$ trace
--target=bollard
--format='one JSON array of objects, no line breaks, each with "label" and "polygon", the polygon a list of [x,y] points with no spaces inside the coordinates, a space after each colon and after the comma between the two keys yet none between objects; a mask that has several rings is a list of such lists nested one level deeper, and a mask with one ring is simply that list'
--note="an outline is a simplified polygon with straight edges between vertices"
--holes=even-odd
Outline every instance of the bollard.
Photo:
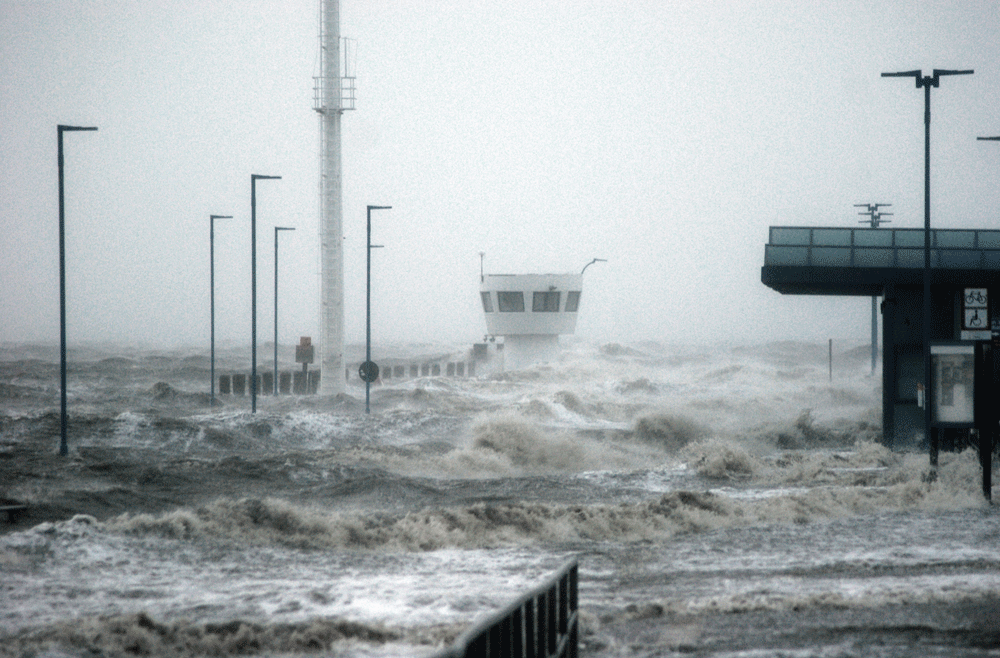
[{"label": "bollard", "polygon": [[229,375],[221,375],[219,378],[219,393],[227,395],[231,393],[231,386],[230,384],[231,380]]},{"label": "bollard", "polygon": [[298,371],[293,373],[293,394],[304,394],[306,390],[307,381],[305,373],[304,373]]},{"label": "bollard", "polygon": [[279,374],[279,392],[282,394],[289,394],[291,389],[291,379],[292,377],[291,372],[286,371]]},{"label": "bollard", "polygon": [[429,376],[430,372],[430,365],[428,364],[422,364],[421,369],[421,375],[427,377],[425,376]]},{"label": "bollard", "polygon": [[400,365],[394,366],[394,376],[398,378],[403,378],[405,375],[405,367]]},{"label": "bollard", "polygon": [[451,377],[455,376],[456,372],[455,363],[451,362],[446,364],[446,374]]},{"label": "bollard", "polygon": [[410,367],[410,376],[411,378],[415,378],[419,376],[419,368],[417,364],[411,364]]},{"label": "bollard", "polygon": [[468,364],[468,376],[470,377],[474,377],[475,375],[475,362],[471,360]]},{"label": "bollard", "polygon": [[262,373],[262,387],[258,389],[259,393],[263,395],[269,395],[273,393],[274,389],[274,378],[273,373],[269,372]]},{"label": "bollard", "polygon": [[318,392],[320,383],[321,371],[308,371],[308,393],[314,395]]},{"label": "bollard", "polygon": [[432,364],[431,371],[431,375],[434,376],[440,376],[441,372],[441,369],[440,364],[434,363],[436,364]]},{"label": "bollard", "polygon": [[456,365],[456,375],[460,377],[465,377],[465,362],[458,362]]},{"label": "bollard", "polygon": [[234,374],[232,377],[232,384],[233,394],[243,396],[246,394],[246,390],[247,376],[244,374]]}]

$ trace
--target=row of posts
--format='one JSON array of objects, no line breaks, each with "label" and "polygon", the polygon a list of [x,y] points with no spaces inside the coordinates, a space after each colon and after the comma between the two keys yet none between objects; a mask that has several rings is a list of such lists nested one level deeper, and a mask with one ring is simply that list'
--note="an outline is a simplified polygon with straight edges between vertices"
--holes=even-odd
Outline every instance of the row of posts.
[{"label": "row of posts", "polygon": [[[431,376],[470,377],[475,377],[475,361],[467,362],[425,363],[419,364],[415,363],[384,366],[380,371],[381,380],[390,379],[414,378]],[[357,369],[347,368],[348,376],[352,372],[356,373]]]},{"label": "row of posts", "polygon": [[[279,373],[278,384],[278,393],[283,394],[314,394],[318,391],[320,376],[320,371],[299,372],[284,371]],[[238,373],[230,375],[220,375],[219,380],[219,394],[224,395],[232,395],[243,396],[248,394],[249,390],[250,377],[246,374]],[[272,372],[265,372],[257,375],[257,392],[263,395],[268,395],[274,393],[274,376]]]},{"label": "row of posts", "polygon": [[[460,377],[475,377],[475,361],[464,362],[430,363],[414,363],[403,365],[387,365],[380,372],[380,380],[435,376]],[[285,371],[278,374],[278,394],[315,394],[319,391],[320,371]],[[249,392],[250,376],[240,373],[221,375],[218,381],[218,390],[220,395],[246,396]],[[257,391],[262,395],[271,395],[274,391],[274,372],[265,372],[257,375]],[[357,376],[357,368],[347,367],[344,372],[348,382],[352,375]]]}]

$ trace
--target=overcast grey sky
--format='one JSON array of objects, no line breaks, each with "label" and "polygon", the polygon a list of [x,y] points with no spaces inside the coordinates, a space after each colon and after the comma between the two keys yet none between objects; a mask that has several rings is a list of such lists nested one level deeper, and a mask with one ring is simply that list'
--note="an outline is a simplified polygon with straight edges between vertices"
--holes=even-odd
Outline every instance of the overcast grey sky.
[{"label": "overcast grey sky", "polygon": [[[923,226],[923,94],[910,79],[880,79],[881,71],[973,68],[973,76],[946,78],[932,94],[932,216],[935,227],[1000,227],[1000,144],[974,138],[1000,134],[1000,7],[994,1],[698,2],[341,0],[341,34],[357,40],[358,109],[343,116],[346,340],[364,341],[365,205],[393,205],[374,215],[372,292],[374,341],[478,340],[486,331],[478,301],[479,252],[484,250],[486,272],[576,272],[595,256],[608,260],[587,270],[577,334],[587,339],[735,341],[842,338],[867,341],[870,308],[867,298],[782,297],[759,283],[769,224],[858,226],[855,203],[891,202],[893,227]],[[318,0],[236,3],[219,0],[0,2],[0,341],[57,341],[59,313],[56,124],[98,126],[99,132],[66,134],[68,339],[207,345],[209,333],[209,214],[235,215],[215,224],[217,338],[247,343],[250,331],[250,173],[283,176],[258,183],[258,332],[269,339],[273,325],[273,226],[295,226],[280,238],[281,341],[318,334],[318,118],[312,108],[313,78],[318,72]]]}]

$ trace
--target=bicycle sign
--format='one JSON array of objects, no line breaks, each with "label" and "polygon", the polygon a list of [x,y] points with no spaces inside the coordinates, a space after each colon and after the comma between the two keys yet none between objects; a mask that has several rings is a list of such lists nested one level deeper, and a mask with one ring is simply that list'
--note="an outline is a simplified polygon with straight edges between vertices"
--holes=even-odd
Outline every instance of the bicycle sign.
[{"label": "bicycle sign", "polygon": [[964,316],[963,321],[963,329],[970,330],[988,330],[990,326],[988,315],[988,290],[985,288],[964,288],[963,305]]},{"label": "bicycle sign", "polygon": [[964,306],[967,308],[987,308],[987,289],[983,288],[965,288]]}]

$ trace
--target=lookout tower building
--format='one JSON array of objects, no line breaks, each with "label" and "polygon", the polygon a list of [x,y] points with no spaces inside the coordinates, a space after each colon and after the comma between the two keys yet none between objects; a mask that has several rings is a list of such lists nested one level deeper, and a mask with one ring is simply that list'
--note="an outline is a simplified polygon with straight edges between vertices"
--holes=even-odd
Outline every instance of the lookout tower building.
[{"label": "lookout tower building", "polygon": [[484,274],[481,278],[481,299],[488,335],[503,337],[504,368],[522,368],[554,356],[558,351],[558,335],[563,334],[574,334],[582,289],[582,274]]}]

